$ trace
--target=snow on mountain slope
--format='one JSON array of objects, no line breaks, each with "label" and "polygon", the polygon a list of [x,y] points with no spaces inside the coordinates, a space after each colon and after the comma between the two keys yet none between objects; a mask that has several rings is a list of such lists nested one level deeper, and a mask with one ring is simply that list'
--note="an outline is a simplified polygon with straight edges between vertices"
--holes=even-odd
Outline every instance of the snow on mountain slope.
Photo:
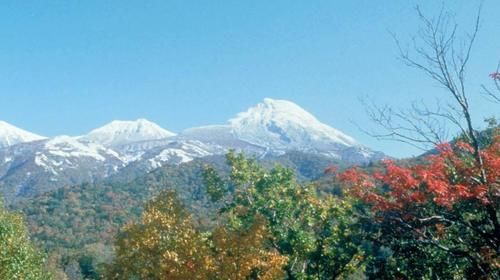
[{"label": "snow on mountain slope", "polygon": [[139,119],[135,121],[113,121],[110,123],[92,131],[86,135],[79,137],[82,139],[95,142],[107,146],[115,146],[126,145],[135,142],[158,140],[174,136],[175,134],[162,128],[156,124],[145,119]]},{"label": "snow on mountain slope", "polygon": [[234,149],[238,151],[243,152],[247,154],[259,154],[264,152],[267,148],[264,146],[260,146],[240,139],[236,137],[231,126],[229,125],[208,125],[210,126],[197,127],[188,129],[183,131],[176,139],[191,140],[196,140],[204,143],[210,145],[222,146],[228,149]]},{"label": "snow on mountain slope", "polygon": [[50,139],[19,144],[0,150],[0,158],[8,159],[0,162],[0,193],[8,200],[13,200],[24,197],[29,197],[61,186],[79,184],[85,182],[91,182],[105,178],[123,168],[126,164],[122,156],[113,150],[96,143],[67,136],[60,136]]},{"label": "snow on mountain slope", "polygon": [[336,144],[348,147],[360,145],[353,138],[319,121],[312,115],[297,105],[289,101],[266,98],[263,102],[258,104],[247,111],[238,114],[236,118],[229,120],[230,125],[237,138],[259,145],[279,149],[306,149],[311,147],[311,145],[327,145]]},{"label": "snow on mountain slope", "polygon": [[270,155],[280,155],[290,151],[297,151],[318,154],[352,163],[364,163],[382,158],[383,154],[372,150],[360,144],[356,140],[340,131],[321,122],[312,115],[299,106],[292,102],[284,100],[267,99],[244,112],[239,113],[235,118],[230,119],[226,125],[213,125],[188,129],[182,132],[177,138],[188,139],[195,139],[207,143],[218,144],[222,146],[262,157]]},{"label": "snow on mountain slope", "polygon": [[20,143],[28,142],[46,139],[45,137],[23,130],[3,121],[0,121],[0,148],[4,148],[10,146]]},{"label": "snow on mountain slope", "polygon": [[185,141],[174,141],[165,146],[161,147],[156,151],[149,153],[149,157],[148,161],[152,168],[157,168],[167,164],[179,164],[188,162],[194,159],[218,154],[223,154],[228,151],[226,148],[219,146],[202,143],[203,142],[192,140]]},{"label": "snow on mountain slope", "polygon": [[[106,174],[115,171],[124,166],[124,161],[120,155],[114,151],[99,144],[91,142],[85,142],[69,136],[59,136],[54,138],[33,142],[23,143],[10,147],[4,149],[1,156],[9,160],[4,160],[0,165],[0,177],[16,173],[16,170],[23,166],[30,166],[30,174],[40,174],[46,172],[55,180],[59,180],[58,176],[65,173],[69,168],[84,173],[89,169],[102,168],[98,173]],[[6,173],[2,174],[1,169]]]},{"label": "snow on mountain slope", "polygon": [[83,140],[79,140],[76,138],[68,136],[60,136],[53,138],[44,143],[43,151],[36,153],[38,154],[42,154],[42,152],[49,155],[56,156],[62,158],[90,158],[97,161],[105,161],[109,157],[113,157],[117,159],[121,159],[118,153],[99,144],[91,142],[86,142]]},{"label": "snow on mountain slope", "polygon": [[385,156],[360,144],[351,137],[321,122],[312,115],[291,101],[267,99],[230,119],[226,124],[200,127],[188,129],[177,135],[162,128],[155,124],[144,119],[133,121],[114,121],[102,127],[92,130],[89,134],[77,137],[61,136],[49,139],[21,130],[0,121],[0,191],[7,200],[26,197],[62,186],[94,181],[120,174],[141,174],[168,164],[180,164],[198,158],[222,155],[231,149],[260,158],[273,157],[296,151],[307,154],[323,156],[332,159],[341,160],[348,164],[361,164],[380,159]]}]

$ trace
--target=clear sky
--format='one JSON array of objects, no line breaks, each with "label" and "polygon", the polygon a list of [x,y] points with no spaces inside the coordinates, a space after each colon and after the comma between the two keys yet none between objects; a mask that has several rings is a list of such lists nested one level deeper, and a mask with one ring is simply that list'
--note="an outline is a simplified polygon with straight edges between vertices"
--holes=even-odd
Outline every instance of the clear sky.
[{"label": "clear sky", "polygon": [[[414,8],[417,3],[429,14],[436,14],[442,5],[440,1],[412,1],[408,0],[378,1],[368,0],[320,1],[269,0],[253,1],[99,1],[29,1],[5,0],[0,5],[0,119],[20,127],[46,136],[83,134],[114,119],[146,118],[172,131],[178,132],[189,127],[221,123],[267,97],[294,101],[326,123],[347,133],[366,145],[396,156],[407,156],[417,153],[412,147],[377,141],[355,128],[353,121],[368,128],[372,127],[359,100],[362,96],[374,99],[377,103],[404,106],[417,98],[434,102],[434,96],[443,91],[418,72],[407,68],[397,58],[397,49],[389,33],[393,32],[407,42],[419,27]],[[500,0],[485,0],[481,29],[470,68],[470,92],[474,94],[473,105],[478,120],[498,113],[497,108],[478,95],[480,83],[488,83],[488,74],[494,70],[500,57]],[[460,28],[471,29],[479,2],[470,0],[445,1],[446,6],[456,12]]]}]

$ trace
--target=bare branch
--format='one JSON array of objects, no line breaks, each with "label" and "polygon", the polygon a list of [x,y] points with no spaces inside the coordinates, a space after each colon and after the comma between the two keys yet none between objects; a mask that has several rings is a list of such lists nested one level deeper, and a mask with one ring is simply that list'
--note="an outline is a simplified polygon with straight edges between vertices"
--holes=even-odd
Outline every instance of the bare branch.
[{"label": "bare branch", "polygon": [[428,150],[437,144],[441,143],[445,140],[447,133],[445,129],[445,124],[433,114],[428,114],[432,110],[426,109],[413,110],[418,107],[415,102],[413,109],[396,111],[388,106],[379,107],[373,101],[369,104],[364,100],[362,100],[368,115],[372,121],[380,127],[385,132],[379,133],[368,131],[362,128],[358,128],[372,137],[381,140],[385,140],[396,141],[412,145],[412,146],[424,151]]},{"label": "bare branch", "polygon": [[[413,142],[413,146],[428,148],[428,144],[441,143],[446,140],[447,132],[445,128],[446,124],[451,124],[457,128],[474,148],[474,155],[478,164],[482,167],[482,161],[478,139],[474,128],[469,106],[469,99],[466,86],[466,78],[467,66],[471,58],[472,51],[480,28],[482,5],[481,1],[475,20],[472,31],[466,34],[463,39],[458,36],[458,26],[455,22],[453,15],[444,9],[444,5],[437,16],[433,18],[427,17],[417,5],[416,9],[417,15],[422,25],[413,39],[412,52],[402,46],[397,37],[393,36],[399,51],[399,58],[408,66],[423,72],[444,89],[443,93],[454,101],[445,107],[440,106],[438,101],[437,109],[433,110],[424,105],[417,107],[415,102],[410,110],[396,111],[389,108],[378,108],[372,105],[367,111],[371,119],[385,131],[379,134],[368,133],[378,139],[399,140],[406,143]],[[487,95],[500,103],[500,94],[497,95],[483,86],[484,91]],[[500,80],[493,80],[500,93]],[[485,173],[482,178],[486,179]]]}]

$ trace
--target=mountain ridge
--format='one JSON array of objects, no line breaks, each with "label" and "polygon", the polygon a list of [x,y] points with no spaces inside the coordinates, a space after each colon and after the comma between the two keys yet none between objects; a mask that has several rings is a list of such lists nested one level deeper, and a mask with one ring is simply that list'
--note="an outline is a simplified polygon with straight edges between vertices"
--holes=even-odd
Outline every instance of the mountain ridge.
[{"label": "mountain ridge", "polygon": [[364,164],[381,159],[384,155],[360,144],[356,140],[344,133],[321,122],[312,115],[293,102],[267,98],[256,105],[228,120],[226,124],[198,127],[187,129],[178,134],[173,133],[146,119],[140,119],[133,121],[113,121],[84,135],[76,136],[61,136],[46,138],[34,134],[20,142],[0,148],[0,191],[8,198],[27,195],[69,184],[77,184],[99,180],[120,172],[136,172],[132,169],[148,172],[168,164],[182,164],[198,158],[221,155],[233,150],[258,158],[275,157],[291,151],[296,151],[323,156],[336,161],[343,161],[349,164]]}]

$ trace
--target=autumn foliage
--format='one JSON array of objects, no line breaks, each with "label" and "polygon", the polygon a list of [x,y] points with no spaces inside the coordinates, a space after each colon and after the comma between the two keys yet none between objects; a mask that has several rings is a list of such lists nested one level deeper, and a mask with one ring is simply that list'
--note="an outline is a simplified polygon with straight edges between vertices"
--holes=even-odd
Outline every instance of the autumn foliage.
[{"label": "autumn foliage", "polygon": [[285,276],[283,268],[289,259],[275,250],[266,249],[264,246],[269,235],[265,220],[261,217],[258,217],[247,230],[230,230],[222,226],[213,232],[214,260],[215,269],[213,275],[213,279],[260,279],[264,280],[281,279]]},{"label": "autumn foliage", "polygon": [[[392,160],[384,160],[384,172],[375,172],[372,176],[357,168],[347,170],[338,176],[341,180],[351,185],[353,194],[372,206],[374,211],[400,210],[413,206],[423,205],[430,200],[441,206],[452,207],[455,203],[466,200],[473,200],[485,204],[491,204],[500,196],[498,182],[500,175],[500,138],[497,137],[493,144],[481,152],[486,172],[486,182],[482,182],[480,178],[481,170],[471,157],[472,148],[466,142],[459,142],[453,146],[448,143],[438,146],[438,154],[429,156],[426,163],[407,167],[399,166]],[[377,186],[388,186],[389,190],[382,193]]]},{"label": "autumn foliage", "polygon": [[161,194],[147,205],[140,222],[130,224],[123,229],[116,243],[116,257],[114,261],[107,269],[106,279],[170,279],[174,280],[209,279],[281,279],[284,273],[282,269],[287,259],[274,250],[265,247],[265,241],[268,235],[268,231],[263,220],[259,218],[247,229],[243,229],[236,231],[221,227],[212,232],[203,233],[195,229],[190,215],[178,200],[174,192],[166,192]]},{"label": "autumn foliage", "polygon": [[204,279],[211,269],[212,262],[208,247],[204,242],[200,234],[196,231],[191,223],[190,216],[185,210],[172,192],[162,194],[147,205],[140,222],[127,225],[120,234],[116,242],[116,260],[109,266],[107,279]]},{"label": "autumn foliage", "polygon": [[[412,250],[435,250],[444,257],[450,257],[449,263],[453,260],[461,260],[463,269],[458,275],[478,276],[482,279],[493,279],[498,276],[500,261],[498,253],[500,235],[498,221],[498,204],[500,196],[500,136],[494,136],[489,146],[479,151],[481,161],[476,160],[475,150],[468,143],[461,141],[451,144],[447,143],[437,146],[435,154],[429,155],[422,164],[402,166],[391,160],[384,161],[382,170],[369,173],[358,168],[353,168],[338,174],[338,178],[350,187],[349,192],[370,207],[375,219],[380,225],[389,227],[384,232],[388,235],[381,238],[387,240],[386,245],[393,248],[397,255],[398,250],[408,250],[407,244],[413,244]],[[398,240],[397,244],[389,239]]]}]

